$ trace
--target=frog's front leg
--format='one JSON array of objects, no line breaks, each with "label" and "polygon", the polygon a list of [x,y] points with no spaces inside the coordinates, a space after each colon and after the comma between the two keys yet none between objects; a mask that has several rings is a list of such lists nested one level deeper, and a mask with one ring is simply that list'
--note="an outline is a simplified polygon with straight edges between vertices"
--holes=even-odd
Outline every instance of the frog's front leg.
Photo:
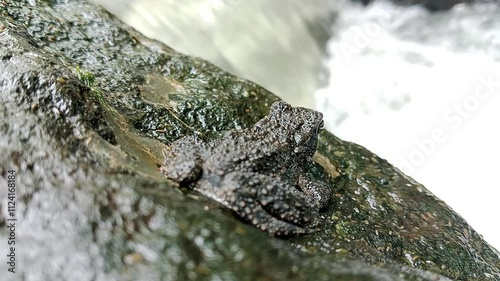
[{"label": "frog's front leg", "polygon": [[332,197],[332,193],[331,188],[327,185],[321,182],[317,181],[312,181],[304,175],[300,175],[298,181],[298,185],[301,190],[312,200],[317,204],[318,208],[321,209],[327,206],[327,204]]},{"label": "frog's front leg", "polygon": [[200,147],[203,148],[205,143],[196,136],[188,136],[180,139],[176,141],[167,149],[163,151],[164,155],[164,162],[160,169],[161,172],[174,181],[182,185],[187,185],[196,181],[201,176],[203,160],[201,154]]}]

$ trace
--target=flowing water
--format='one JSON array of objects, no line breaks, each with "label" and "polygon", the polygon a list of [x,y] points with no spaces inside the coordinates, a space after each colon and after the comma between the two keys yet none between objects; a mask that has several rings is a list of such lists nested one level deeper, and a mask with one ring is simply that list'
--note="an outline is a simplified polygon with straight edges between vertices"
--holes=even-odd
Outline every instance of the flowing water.
[{"label": "flowing water", "polygon": [[496,178],[500,156],[500,135],[498,124],[500,117],[500,6],[493,4],[457,5],[451,11],[440,13],[430,13],[420,7],[398,7],[380,0],[366,8],[346,1],[340,8],[339,17],[333,28],[336,32],[327,45],[331,55],[328,64],[331,73],[329,86],[316,92],[317,108],[326,114],[326,127],[340,137],[363,145],[395,165],[424,185],[461,215],[496,248],[500,249],[500,228],[497,217],[500,212],[500,185]]},{"label": "flowing water", "polygon": [[327,0],[287,0],[285,6],[283,0],[254,0],[250,1],[238,0],[110,0],[101,1],[91,0],[101,5],[128,24],[134,27],[147,36],[164,42],[176,50],[206,59],[227,71],[255,82],[292,103],[312,107],[314,103],[311,95],[303,95],[315,91],[321,84],[322,79],[319,74],[325,70],[320,62],[325,56],[324,44],[328,37],[329,27],[334,18],[335,2]]}]

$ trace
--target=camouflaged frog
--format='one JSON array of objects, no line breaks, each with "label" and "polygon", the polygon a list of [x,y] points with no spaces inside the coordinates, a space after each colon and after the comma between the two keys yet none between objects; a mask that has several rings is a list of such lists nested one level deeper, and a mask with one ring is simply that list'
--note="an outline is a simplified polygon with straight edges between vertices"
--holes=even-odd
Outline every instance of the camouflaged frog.
[{"label": "camouflaged frog", "polygon": [[293,107],[279,100],[271,106],[270,113],[250,128],[231,131],[223,138],[206,143],[196,136],[184,137],[174,142],[165,154],[165,161],[160,170],[169,178],[177,182],[182,186],[189,187],[214,200],[233,211],[239,216],[262,230],[275,235],[285,235],[307,233],[315,230],[320,209],[325,206],[330,197],[331,189],[323,183],[311,181],[305,172],[305,166],[309,163],[317,148],[318,134],[323,127],[322,113],[313,110],[299,107]]}]

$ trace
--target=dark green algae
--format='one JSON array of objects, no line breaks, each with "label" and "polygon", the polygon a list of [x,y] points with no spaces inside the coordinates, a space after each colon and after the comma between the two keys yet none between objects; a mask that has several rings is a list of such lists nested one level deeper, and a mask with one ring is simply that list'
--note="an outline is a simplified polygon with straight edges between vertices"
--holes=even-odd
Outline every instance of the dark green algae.
[{"label": "dark green algae", "polygon": [[[114,278],[123,280],[445,280],[440,275],[457,280],[500,280],[500,254],[485,242],[463,219],[423,187],[385,161],[358,145],[340,140],[328,132],[321,133],[315,165],[309,167],[311,173],[331,184],[334,198],[323,214],[320,232],[309,235],[285,238],[272,237],[247,225],[205,198],[178,189],[175,184],[164,179],[158,172],[162,149],[182,135],[197,134],[213,139],[228,130],[251,126],[268,112],[269,105],[278,98],[259,86],[231,75],[203,60],[180,54],[158,42],[145,38],[99,8],[82,1],[45,1],[33,6],[24,1],[4,1],[0,2],[0,83],[1,91],[0,120],[1,141],[9,144],[2,147],[0,173],[4,176],[8,168],[15,168],[19,175],[19,214],[24,231],[38,233],[38,238],[52,243],[20,247],[20,254],[35,256],[32,267],[19,265],[20,276],[46,280],[95,280]],[[59,244],[66,244],[49,259],[44,255]],[[67,259],[67,268],[56,264],[57,257]],[[5,218],[0,217],[1,226],[6,224]]]}]

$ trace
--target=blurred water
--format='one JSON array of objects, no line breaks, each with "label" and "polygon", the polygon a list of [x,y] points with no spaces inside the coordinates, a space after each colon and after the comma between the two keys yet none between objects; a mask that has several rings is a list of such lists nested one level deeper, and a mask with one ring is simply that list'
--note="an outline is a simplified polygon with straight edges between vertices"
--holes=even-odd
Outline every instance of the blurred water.
[{"label": "blurred water", "polygon": [[363,145],[397,166],[423,184],[465,218],[492,245],[500,250],[500,224],[498,224],[500,185],[496,178],[500,153],[499,143],[500,99],[500,8],[493,4],[459,5],[449,12],[432,14],[418,7],[397,7],[387,2],[379,1],[366,8],[347,2],[342,3],[338,20],[333,27],[336,33],[327,46],[331,56],[328,63],[331,74],[329,86],[316,92],[317,107],[326,114],[326,127],[340,137]]},{"label": "blurred water", "polygon": [[147,36],[161,41],[173,48],[187,54],[201,57],[232,73],[258,83],[293,104],[313,106],[313,93],[321,84],[321,74],[327,71],[320,62],[326,57],[324,46],[329,35],[330,26],[335,16],[335,1],[327,0],[310,0],[306,2],[299,0],[254,0],[250,1],[238,0],[186,0],[182,1],[172,0],[92,0]]}]

